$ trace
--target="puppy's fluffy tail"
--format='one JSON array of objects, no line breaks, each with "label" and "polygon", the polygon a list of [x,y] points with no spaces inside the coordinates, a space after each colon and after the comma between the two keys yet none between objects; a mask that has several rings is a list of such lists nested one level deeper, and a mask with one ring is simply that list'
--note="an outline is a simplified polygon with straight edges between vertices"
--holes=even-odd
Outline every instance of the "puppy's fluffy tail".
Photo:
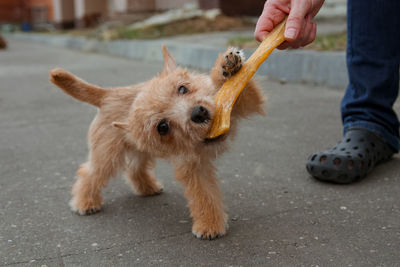
[{"label": "puppy's fluffy tail", "polygon": [[50,81],[54,84],[59,87],[67,94],[81,101],[83,101],[98,107],[100,107],[105,96],[109,92],[107,90],[85,82],[77,77],[66,71],[59,68],[57,68],[50,71]]}]

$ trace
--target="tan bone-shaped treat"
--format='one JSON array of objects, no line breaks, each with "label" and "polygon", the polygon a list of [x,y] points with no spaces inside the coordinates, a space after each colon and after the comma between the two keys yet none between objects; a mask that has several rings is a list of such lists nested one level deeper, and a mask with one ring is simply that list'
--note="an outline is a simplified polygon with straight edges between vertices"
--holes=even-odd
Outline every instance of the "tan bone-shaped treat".
[{"label": "tan bone-shaped treat", "polygon": [[208,138],[212,139],[226,133],[230,127],[230,119],[232,108],[241,92],[263,62],[267,59],[271,52],[285,40],[284,33],[287,18],[270,32],[249,59],[245,62],[240,70],[233,76],[225,82],[215,96],[216,111],[213,119],[212,126],[208,135]]}]

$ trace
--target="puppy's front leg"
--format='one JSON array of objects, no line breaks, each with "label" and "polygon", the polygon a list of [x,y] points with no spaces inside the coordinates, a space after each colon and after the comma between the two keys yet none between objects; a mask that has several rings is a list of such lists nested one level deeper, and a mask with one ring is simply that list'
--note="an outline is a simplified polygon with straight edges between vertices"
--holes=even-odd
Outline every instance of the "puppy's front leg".
[{"label": "puppy's front leg", "polygon": [[[233,47],[228,48],[224,54],[220,54],[214,66],[211,71],[210,76],[217,90],[219,90],[225,82],[228,79],[237,73],[241,68],[245,60],[243,52],[237,48]],[[247,84],[245,88],[239,96],[234,106],[232,113],[232,117],[245,117],[254,113],[264,114],[263,108],[264,98],[259,88],[252,78]]]},{"label": "puppy's front leg", "polygon": [[214,66],[211,71],[210,76],[216,88],[218,89],[222,86],[225,81],[238,72],[241,68],[244,61],[244,55],[242,51],[234,47],[229,47],[224,54],[220,54],[216,61]]},{"label": "puppy's front leg", "polygon": [[199,162],[195,161],[182,165],[176,166],[176,178],[186,187],[185,191],[185,195],[188,199],[191,217],[193,218],[193,223],[192,232],[197,238],[206,239],[213,239],[222,236],[226,233],[226,226],[227,216],[224,210],[224,206],[222,203],[222,196],[217,184],[217,180],[215,176],[215,169],[211,162],[207,160],[198,160]]}]

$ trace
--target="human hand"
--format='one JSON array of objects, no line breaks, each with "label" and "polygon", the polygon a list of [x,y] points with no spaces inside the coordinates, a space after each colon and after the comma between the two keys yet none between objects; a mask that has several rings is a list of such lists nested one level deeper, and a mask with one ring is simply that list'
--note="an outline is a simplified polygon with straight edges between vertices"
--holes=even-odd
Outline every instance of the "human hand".
[{"label": "human hand", "polygon": [[286,24],[285,33],[284,33],[286,41],[277,48],[280,49],[285,49],[289,47],[293,48],[297,48],[305,46],[314,41],[316,34],[316,25],[312,20],[318,12],[323,4],[325,0],[267,0],[262,13],[259,18],[257,23],[254,35],[255,39],[261,42],[270,31],[281,22],[282,22],[288,13],[288,19]]}]

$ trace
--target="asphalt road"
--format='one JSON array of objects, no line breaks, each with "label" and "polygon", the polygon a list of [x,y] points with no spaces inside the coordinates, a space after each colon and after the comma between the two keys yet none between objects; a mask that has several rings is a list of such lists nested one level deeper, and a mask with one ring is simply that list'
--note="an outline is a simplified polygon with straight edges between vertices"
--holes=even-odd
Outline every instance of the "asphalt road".
[{"label": "asphalt road", "polygon": [[[91,216],[78,216],[70,211],[68,203],[76,169],[87,158],[86,131],[97,110],[88,105],[74,100],[48,82],[48,70],[56,66],[65,68],[93,83],[106,86],[133,84],[150,78],[162,68],[159,63],[140,62],[94,54],[83,53],[15,41],[11,41],[9,50],[0,52],[0,266],[143,266],[152,265],[175,266],[318,266],[400,266],[400,160],[399,156],[375,169],[366,180],[353,185],[343,186],[320,183],[310,178],[305,169],[305,162],[309,154],[328,147],[341,138],[339,107],[342,90],[294,84],[280,84],[258,77],[263,89],[268,96],[267,116],[253,118],[243,123],[238,137],[231,150],[218,160],[218,174],[228,210],[230,228],[227,236],[214,241],[200,241],[191,234],[191,221],[181,185],[174,180],[172,168],[164,161],[158,161],[156,172],[158,178],[164,185],[164,193],[158,196],[145,198],[134,195],[121,177],[114,179],[104,191],[105,204],[102,212]],[[395,109],[400,112],[399,100]]]}]

